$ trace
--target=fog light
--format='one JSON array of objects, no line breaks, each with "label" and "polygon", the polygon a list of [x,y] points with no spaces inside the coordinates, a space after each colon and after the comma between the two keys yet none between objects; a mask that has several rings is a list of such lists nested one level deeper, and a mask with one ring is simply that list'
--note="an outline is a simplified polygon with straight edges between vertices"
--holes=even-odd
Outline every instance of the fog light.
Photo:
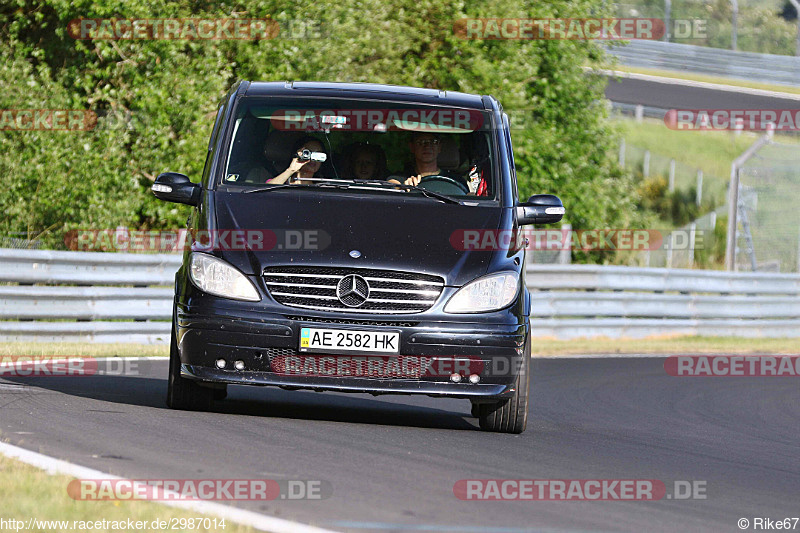
[{"label": "fog light", "polygon": [[241,360],[237,360],[234,364],[235,369],[240,371],[243,370],[244,370],[245,366],[244,362]]},{"label": "fog light", "polygon": [[216,366],[220,369],[224,369],[226,365],[226,361],[223,359],[217,359],[215,362]]},{"label": "fog light", "polygon": [[450,380],[455,383],[459,383],[460,382],[462,378],[460,374],[458,373],[452,373],[450,377]]},{"label": "fog light", "polygon": [[480,376],[477,374],[471,374],[469,377],[469,379],[470,383],[475,384],[479,383],[480,379]]}]

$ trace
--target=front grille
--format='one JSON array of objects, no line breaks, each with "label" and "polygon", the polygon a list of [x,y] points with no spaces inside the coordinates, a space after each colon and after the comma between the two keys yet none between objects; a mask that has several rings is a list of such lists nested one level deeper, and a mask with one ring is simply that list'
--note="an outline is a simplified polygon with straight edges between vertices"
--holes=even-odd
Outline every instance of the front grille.
[{"label": "front grille", "polygon": [[[444,288],[444,281],[441,277],[430,275],[386,270],[321,267],[286,266],[266,268],[263,273],[265,284],[272,297],[278,302],[288,306],[309,309],[339,312],[389,314],[416,313],[428,310],[436,301]],[[337,293],[337,286],[342,279],[351,275],[358,275],[368,283],[368,297],[359,306],[359,299],[350,294],[340,299]],[[360,291],[363,285],[360,279],[357,282]]]}]

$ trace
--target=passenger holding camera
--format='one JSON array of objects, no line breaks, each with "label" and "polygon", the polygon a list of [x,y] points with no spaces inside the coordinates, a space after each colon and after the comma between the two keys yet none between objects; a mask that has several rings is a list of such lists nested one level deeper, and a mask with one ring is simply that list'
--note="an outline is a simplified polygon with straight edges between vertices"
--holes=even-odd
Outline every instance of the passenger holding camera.
[{"label": "passenger holding camera", "polygon": [[296,142],[291,151],[295,154],[287,170],[275,177],[266,181],[270,184],[282,184],[287,182],[295,184],[307,185],[314,183],[306,180],[313,177],[320,168],[323,162],[310,159],[306,160],[302,160],[302,154],[304,150],[312,152],[322,152],[324,155],[324,146],[319,140],[311,136],[304,136]]}]

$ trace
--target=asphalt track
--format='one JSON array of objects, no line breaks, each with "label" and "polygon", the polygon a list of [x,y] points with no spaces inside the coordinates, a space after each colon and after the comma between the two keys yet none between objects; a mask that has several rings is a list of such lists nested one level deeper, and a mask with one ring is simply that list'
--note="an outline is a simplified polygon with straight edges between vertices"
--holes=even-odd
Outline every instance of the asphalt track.
[{"label": "asphalt track", "polygon": [[[0,379],[0,436],[5,441],[50,456],[125,477],[169,479],[250,478],[325,480],[334,489],[330,498],[314,501],[239,502],[235,505],[266,514],[343,531],[455,531],[476,532],[565,531],[736,531],[739,518],[800,516],[800,391],[796,377],[674,378],[665,373],[662,358],[533,359],[532,406],[527,433],[518,436],[483,433],[469,415],[468,401],[406,396],[373,396],[291,391],[269,388],[231,387],[229,398],[207,413],[176,412],[165,408],[167,361],[139,362],[129,375],[78,377],[20,377]],[[642,501],[459,501],[452,492],[455,481],[474,478],[549,479],[656,479],[664,481],[670,493],[675,480],[705,482],[706,499]]]},{"label": "asphalt track", "polygon": [[734,90],[729,91],[684,84],[683,80],[657,81],[628,78],[610,79],[605,92],[606,98],[614,102],[636,104],[664,109],[785,109],[800,110],[800,95],[793,98],[783,98],[772,95],[751,94]]}]

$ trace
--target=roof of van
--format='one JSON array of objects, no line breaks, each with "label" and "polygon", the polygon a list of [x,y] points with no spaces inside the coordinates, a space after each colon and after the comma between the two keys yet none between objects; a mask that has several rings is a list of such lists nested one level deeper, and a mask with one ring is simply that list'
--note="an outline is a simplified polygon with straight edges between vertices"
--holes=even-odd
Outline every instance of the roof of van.
[{"label": "roof of van", "polygon": [[368,99],[380,101],[391,101],[414,102],[426,104],[478,109],[486,109],[483,98],[478,95],[451,91],[369,83],[302,82],[287,82],[242,82],[247,85],[245,96],[288,96]]}]

